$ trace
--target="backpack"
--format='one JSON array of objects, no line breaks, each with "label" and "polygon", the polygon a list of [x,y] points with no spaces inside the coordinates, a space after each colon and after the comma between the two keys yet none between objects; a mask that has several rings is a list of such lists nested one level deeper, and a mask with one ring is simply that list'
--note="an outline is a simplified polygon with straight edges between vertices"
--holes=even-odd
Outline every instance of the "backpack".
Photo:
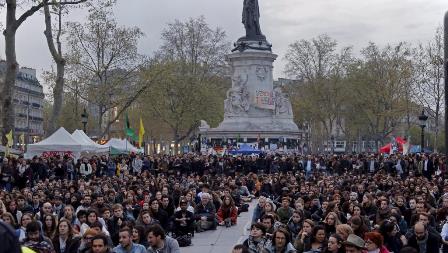
[{"label": "backpack", "polygon": [[192,243],[191,236],[187,235],[181,235],[183,236],[178,236],[176,239],[179,245],[179,247],[186,247],[191,245]]}]

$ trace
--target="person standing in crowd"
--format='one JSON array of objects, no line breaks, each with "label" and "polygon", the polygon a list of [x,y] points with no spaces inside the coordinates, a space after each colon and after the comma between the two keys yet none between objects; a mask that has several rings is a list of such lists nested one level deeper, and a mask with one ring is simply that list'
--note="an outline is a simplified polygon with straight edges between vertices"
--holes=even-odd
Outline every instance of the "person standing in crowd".
[{"label": "person standing in crowd", "polygon": [[132,161],[132,171],[134,175],[140,175],[140,174],[142,171],[143,164],[143,160],[141,159],[140,155],[136,155],[136,156]]}]

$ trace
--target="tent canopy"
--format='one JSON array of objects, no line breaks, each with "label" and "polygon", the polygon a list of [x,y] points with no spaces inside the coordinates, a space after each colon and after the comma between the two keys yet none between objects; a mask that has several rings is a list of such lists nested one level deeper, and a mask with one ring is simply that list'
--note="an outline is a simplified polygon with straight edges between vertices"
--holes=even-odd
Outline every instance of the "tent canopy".
[{"label": "tent canopy", "polygon": [[111,154],[121,154],[138,153],[142,153],[141,149],[139,149],[132,145],[128,140],[124,139],[111,138],[104,146],[105,146],[111,149]]},{"label": "tent canopy", "polygon": [[45,139],[40,142],[33,144],[29,144],[27,147],[27,153],[25,154],[25,158],[31,158],[34,156],[49,156],[57,154],[70,155],[76,158],[79,158],[82,151],[82,144],[77,141],[73,136],[62,127]]},{"label": "tent canopy", "polygon": [[243,146],[242,144],[238,150],[233,150],[229,151],[229,154],[234,155],[240,154],[243,155],[259,154],[263,152],[250,146],[246,144],[243,144]]},{"label": "tent canopy", "polygon": [[105,153],[109,152],[109,147],[102,145],[99,144],[90,139],[84,131],[80,130],[75,130],[72,135],[78,142],[82,144],[83,148],[83,152],[99,154],[101,153]]}]

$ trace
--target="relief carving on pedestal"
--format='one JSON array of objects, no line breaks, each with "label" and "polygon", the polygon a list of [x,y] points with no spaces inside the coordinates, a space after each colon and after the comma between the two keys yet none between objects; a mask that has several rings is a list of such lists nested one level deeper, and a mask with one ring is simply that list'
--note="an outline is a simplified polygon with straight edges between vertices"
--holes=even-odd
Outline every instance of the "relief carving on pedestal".
[{"label": "relief carving on pedestal", "polygon": [[268,72],[267,68],[264,66],[258,66],[256,69],[256,74],[257,78],[261,81],[264,81],[266,79]]},{"label": "relief carving on pedestal", "polygon": [[292,116],[292,107],[290,102],[286,95],[282,92],[281,88],[278,87],[274,89],[274,96],[275,110],[275,114],[278,115],[285,115]]},{"label": "relief carving on pedestal", "polygon": [[250,107],[250,101],[249,94],[248,90],[246,86],[248,80],[248,76],[247,74],[245,80],[239,75],[232,78],[234,86],[227,91],[227,98],[224,102],[224,106],[225,116],[236,116],[241,115],[248,111]]}]

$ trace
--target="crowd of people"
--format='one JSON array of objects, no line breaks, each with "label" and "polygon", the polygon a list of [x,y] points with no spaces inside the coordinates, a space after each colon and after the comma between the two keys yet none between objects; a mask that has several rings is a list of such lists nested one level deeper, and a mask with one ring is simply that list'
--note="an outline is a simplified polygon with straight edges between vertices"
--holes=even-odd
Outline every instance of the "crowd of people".
[{"label": "crowd of people", "polygon": [[0,167],[0,220],[13,228],[14,236],[28,252],[56,253],[107,253],[180,252],[180,246],[188,246],[195,234],[208,230],[223,229],[237,225],[239,213],[248,211],[250,202],[255,201],[249,237],[240,245],[235,245],[234,252],[266,252],[271,253],[292,252],[364,252],[383,253],[414,252],[427,253],[448,252],[448,185],[448,172],[445,166],[445,157],[435,154],[390,155],[370,154],[342,155],[319,155],[279,154],[252,156],[207,156],[198,154],[141,156],[133,154],[119,157],[98,156],[76,160],[69,157],[35,157],[29,161],[23,158],[3,158]]}]

